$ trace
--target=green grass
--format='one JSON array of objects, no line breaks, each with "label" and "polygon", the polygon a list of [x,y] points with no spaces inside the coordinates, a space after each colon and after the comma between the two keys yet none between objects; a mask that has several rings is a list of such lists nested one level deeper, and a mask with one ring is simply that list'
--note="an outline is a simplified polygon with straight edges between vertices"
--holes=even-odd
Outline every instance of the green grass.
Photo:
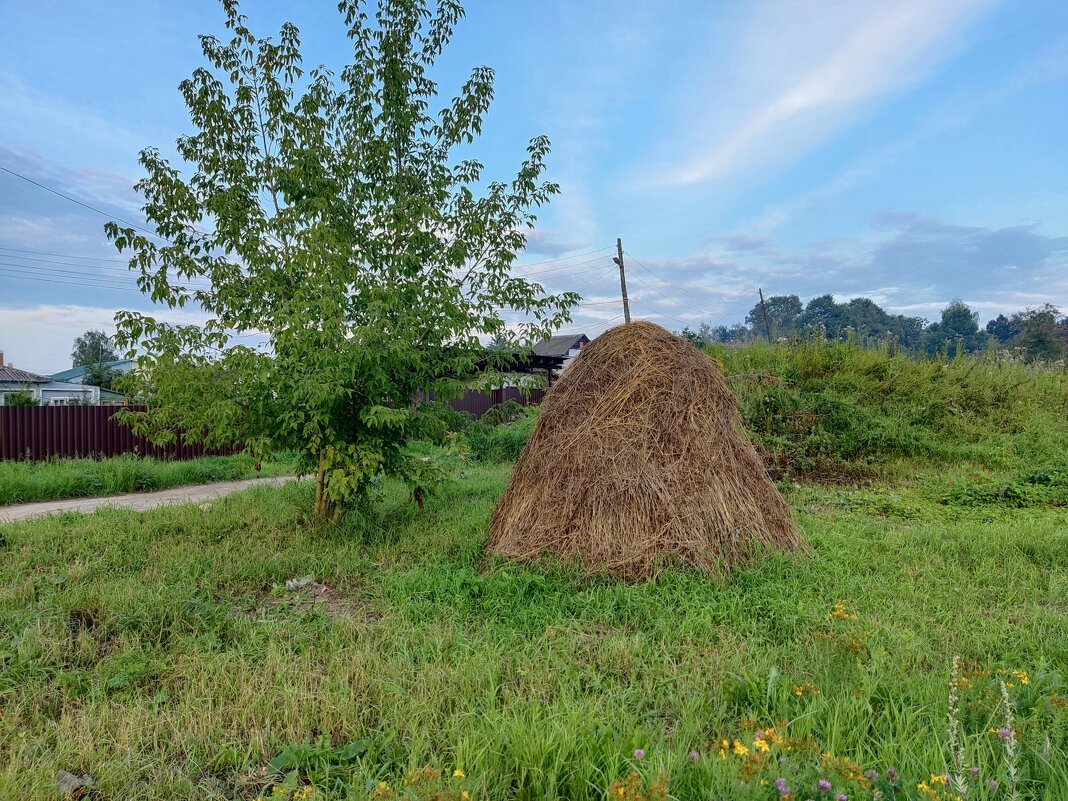
[{"label": "green grass", "polygon": [[293,465],[285,458],[261,464],[261,470],[257,473],[252,457],[239,454],[228,456],[208,456],[193,460],[181,461],[138,458],[130,455],[100,459],[54,459],[43,462],[0,461],[0,505],[62,499],[76,497],[91,497],[160,489],[187,484],[196,484],[265,476],[289,475],[294,471]]},{"label": "green grass", "polygon": [[1062,463],[1068,444],[1068,371],[999,360],[987,355],[946,360],[920,360],[839,342],[811,341],[789,346],[759,343],[742,349],[718,347],[708,351],[721,362],[732,389],[737,393],[745,427],[778,469],[794,475],[813,475],[820,478],[880,476],[898,478],[912,473],[917,465],[966,465],[973,469],[1032,469]]},{"label": "green grass", "polygon": [[[548,565],[525,567],[489,558],[483,552],[488,518],[509,477],[509,466],[453,462],[450,484],[418,514],[401,486],[388,483],[375,518],[323,529],[308,524],[311,488],[305,483],[235,494],[206,509],[187,505],[141,513],[112,510],[0,527],[0,798],[52,799],[56,771],[87,772],[96,779],[95,799],[253,799],[274,784],[316,784],[318,798],[361,798],[400,791],[428,799],[436,788],[488,799],[606,798],[607,787],[636,768],[647,786],[663,771],[675,799],[779,798],[772,784],[782,771],[800,799],[833,797],[808,790],[824,775],[851,799],[870,797],[800,746],[810,736],[820,751],[873,770],[898,769],[904,798],[923,798],[916,784],[950,768],[947,738],[948,684],[954,655],[991,675],[972,675],[959,703],[966,760],[986,778],[1006,782],[1005,750],[991,729],[1002,725],[997,678],[1014,683],[1021,796],[1032,799],[1068,798],[1068,601],[1068,518],[1048,502],[1009,507],[946,494],[958,481],[1015,483],[1010,474],[974,479],[960,468],[860,490],[783,485],[809,549],[794,556],[769,555],[720,579],[672,569],[643,584],[612,583]],[[799,767],[769,761],[741,787],[743,757],[716,753],[723,737],[754,747],[754,729],[773,726],[796,747],[772,746]],[[310,573],[328,586],[323,603],[312,605],[283,583]],[[404,775],[426,765],[445,777],[403,787]],[[1008,798],[978,789],[970,799]],[[1011,670],[1028,671],[1025,686]],[[840,603],[847,617],[829,617]]]}]

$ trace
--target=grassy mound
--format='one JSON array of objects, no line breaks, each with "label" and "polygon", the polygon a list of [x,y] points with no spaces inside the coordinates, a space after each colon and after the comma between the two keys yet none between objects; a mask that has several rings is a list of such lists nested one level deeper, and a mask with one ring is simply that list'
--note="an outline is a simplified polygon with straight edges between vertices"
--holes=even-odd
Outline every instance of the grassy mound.
[{"label": "grassy mound", "polygon": [[744,349],[710,348],[709,353],[720,360],[739,401],[745,426],[764,451],[765,461],[789,474],[862,475],[893,469],[895,461],[969,465],[979,469],[1018,469],[1063,464],[1068,447],[1068,372],[996,360],[986,356],[940,360],[920,360],[843,343],[808,342],[790,346],[757,344]]}]

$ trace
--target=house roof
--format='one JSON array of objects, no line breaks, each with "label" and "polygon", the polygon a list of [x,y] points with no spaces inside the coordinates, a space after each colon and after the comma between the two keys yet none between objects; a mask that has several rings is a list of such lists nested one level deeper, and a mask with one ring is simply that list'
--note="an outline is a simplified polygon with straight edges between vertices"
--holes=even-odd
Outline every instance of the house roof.
[{"label": "house roof", "polygon": [[538,356],[545,356],[566,357],[570,350],[590,341],[584,333],[576,334],[560,334],[538,343],[533,346],[533,353]]},{"label": "house roof", "polygon": [[[83,377],[89,365],[82,365],[50,375],[53,380],[71,382],[69,381],[79,382]],[[133,366],[133,360],[117,360],[102,363],[107,367],[120,370],[122,372],[128,372]]]},{"label": "house roof", "polygon": [[9,366],[0,366],[0,382],[10,382],[24,384],[47,383],[52,383],[54,379],[50,377],[26,371]]}]

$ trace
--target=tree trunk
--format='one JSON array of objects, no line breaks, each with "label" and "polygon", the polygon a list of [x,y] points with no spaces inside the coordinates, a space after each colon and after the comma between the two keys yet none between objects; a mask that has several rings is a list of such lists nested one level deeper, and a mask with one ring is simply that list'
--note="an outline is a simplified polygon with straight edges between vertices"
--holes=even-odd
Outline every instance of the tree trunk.
[{"label": "tree trunk", "polygon": [[319,519],[326,519],[325,474],[324,456],[320,454],[319,461],[319,466],[316,477],[316,495],[314,511],[315,517]]}]

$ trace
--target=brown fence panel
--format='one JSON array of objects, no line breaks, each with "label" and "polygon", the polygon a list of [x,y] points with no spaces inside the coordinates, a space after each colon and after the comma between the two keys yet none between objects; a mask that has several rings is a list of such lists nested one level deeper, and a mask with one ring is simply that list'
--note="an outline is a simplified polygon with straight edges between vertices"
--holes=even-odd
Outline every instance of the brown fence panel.
[{"label": "brown fence panel", "polygon": [[71,458],[97,458],[132,453],[167,459],[192,459],[207,455],[224,455],[240,451],[237,447],[212,449],[196,444],[183,445],[180,437],[166,446],[155,446],[145,438],[134,435],[131,429],[115,420],[116,407],[88,406],[58,406],[16,407],[0,406],[0,458],[39,461],[54,457]]},{"label": "brown fence panel", "polygon": [[[539,389],[533,390],[526,394],[516,387],[507,387],[486,392],[467,390],[461,397],[450,399],[447,403],[458,411],[470,413],[475,419],[479,419],[492,407],[508,400],[513,400],[524,405],[533,405],[541,403],[547,390]],[[414,401],[418,403],[425,399],[424,393],[418,393]],[[435,399],[432,392],[429,399]]]}]

